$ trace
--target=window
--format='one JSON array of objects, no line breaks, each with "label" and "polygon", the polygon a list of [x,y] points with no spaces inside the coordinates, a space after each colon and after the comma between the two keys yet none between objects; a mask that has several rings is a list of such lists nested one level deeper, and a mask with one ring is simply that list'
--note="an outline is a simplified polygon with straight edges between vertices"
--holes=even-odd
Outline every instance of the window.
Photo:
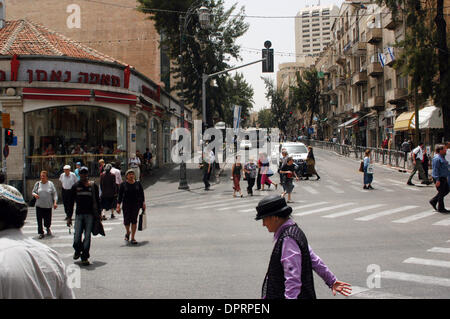
[{"label": "window", "polygon": [[319,52],[321,50],[319,49],[313,49],[313,52]]},{"label": "window", "polygon": [[314,43],[313,46],[315,47],[320,46],[320,43]]},{"label": "window", "polygon": [[389,79],[385,81],[385,85],[387,91],[388,90],[392,89],[392,81],[393,80]]},{"label": "window", "polygon": [[322,10],[322,15],[326,16],[324,15],[330,15],[330,11],[328,10],[324,10],[323,12]]},{"label": "window", "polygon": [[320,33],[316,33],[312,34],[312,36],[316,37],[320,37]]},{"label": "window", "polygon": [[310,46],[310,44],[306,44],[308,45],[303,45],[303,48],[309,48]]},{"label": "window", "polygon": [[322,20],[329,20],[331,18],[327,17],[323,17]]},{"label": "window", "polygon": [[[98,167],[97,162],[101,157],[107,162],[120,161],[122,165],[126,162],[127,140],[127,118],[120,113],[95,106],[59,106],[30,112],[25,114],[25,133],[27,178],[38,178],[41,170],[48,170],[50,178],[58,177],[62,166],[68,164],[74,167],[76,162],[81,161],[83,165],[87,166],[91,175],[96,175]],[[51,159],[43,160],[38,156],[47,155],[50,144],[54,155],[59,155]],[[144,125],[142,118],[138,118],[138,124]]]},{"label": "window", "polygon": [[308,24],[302,26],[303,29],[308,28],[311,26]]},{"label": "window", "polygon": [[321,23],[319,23],[312,24],[313,27],[321,25],[319,24]]},{"label": "window", "polygon": [[311,32],[320,31],[320,28],[316,28],[311,30],[313,31]]},{"label": "window", "polygon": [[308,19],[303,18],[302,22],[303,20],[303,23],[308,23],[311,21]]},{"label": "window", "polygon": [[303,38],[311,37],[310,36],[310,34],[303,34]]},{"label": "window", "polygon": [[323,32],[323,35],[326,36],[330,35],[330,32]]},{"label": "window", "polygon": [[302,52],[308,53],[311,51],[309,50],[305,50]]}]

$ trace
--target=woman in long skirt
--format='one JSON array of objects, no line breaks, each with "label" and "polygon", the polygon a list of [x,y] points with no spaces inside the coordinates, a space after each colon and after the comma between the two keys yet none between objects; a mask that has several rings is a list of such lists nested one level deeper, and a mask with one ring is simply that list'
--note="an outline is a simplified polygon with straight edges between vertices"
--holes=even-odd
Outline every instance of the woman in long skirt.
[{"label": "woman in long skirt", "polygon": [[308,148],[308,153],[306,161],[307,167],[307,172],[306,176],[307,176],[305,180],[309,180],[309,176],[317,175],[317,180],[321,179],[320,178],[315,168],[315,158],[313,153],[313,149],[310,145]]},{"label": "woman in long skirt", "polygon": [[[116,209],[119,214],[120,212],[120,206],[123,202],[124,225],[126,230],[125,240],[130,242],[131,244],[136,245],[137,241],[135,240],[135,236],[137,228],[139,210],[141,209],[145,211],[146,207],[144,193],[142,185],[136,179],[134,171],[130,169],[126,173],[126,181],[121,184],[119,189],[119,193],[117,207]],[[129,239],[131,234],[131,240]]]},{"label": "woman in long skirt", "polygon": [[232,167],[233,187],[234,192],[233,193],[233,197],[236,197],[236,192],[238,192],[240,193],[240,197],[244,197],[243,196],[240,186],[240,182],[242,170],[243,168],[241,163],[240,162],[240,156],[236,156],[236,160]]}]

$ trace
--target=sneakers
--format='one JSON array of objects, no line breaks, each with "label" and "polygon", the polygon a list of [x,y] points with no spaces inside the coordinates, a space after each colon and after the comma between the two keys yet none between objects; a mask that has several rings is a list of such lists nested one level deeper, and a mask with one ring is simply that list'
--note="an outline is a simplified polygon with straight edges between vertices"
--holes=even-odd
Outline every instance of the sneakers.
[{"label": "sneakers", "polygon": [[73,260],[77,260],[81,257],[81,253],[79,252],[75,252],[73,256]]}]

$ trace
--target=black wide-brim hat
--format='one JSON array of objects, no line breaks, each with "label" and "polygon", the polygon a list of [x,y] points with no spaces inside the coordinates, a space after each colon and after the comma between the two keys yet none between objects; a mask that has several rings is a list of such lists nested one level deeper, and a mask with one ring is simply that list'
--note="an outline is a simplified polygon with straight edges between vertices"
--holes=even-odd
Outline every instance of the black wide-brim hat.
[{"label": "black wide-brim hat", "polygon": [[288,206],[285,199],[279,195],[271,195],[266,197],[258,203],[258,206],[256,207],[257,213],[255,220],[260,220],[266,217],[271,216],[288,217],[292,212],[292,207]]}]

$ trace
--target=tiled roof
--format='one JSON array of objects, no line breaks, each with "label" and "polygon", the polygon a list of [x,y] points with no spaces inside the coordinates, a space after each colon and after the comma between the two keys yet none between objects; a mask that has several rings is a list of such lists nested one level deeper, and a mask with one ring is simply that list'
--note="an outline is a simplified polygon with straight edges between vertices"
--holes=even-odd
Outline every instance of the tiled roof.
[{"label": "tiled roof", "polygon": [[15,21],[6,21],[5,27],[0,30],[0,56],[5,55],[9,56],[14,55],[34,55],[57,56],[63,56],[107,62],[115,62],[126,66],[126,64],[89,47],[68,38],[61,34],[51,30],[41,25],[36,24],[26,20],[19,20]]}]

